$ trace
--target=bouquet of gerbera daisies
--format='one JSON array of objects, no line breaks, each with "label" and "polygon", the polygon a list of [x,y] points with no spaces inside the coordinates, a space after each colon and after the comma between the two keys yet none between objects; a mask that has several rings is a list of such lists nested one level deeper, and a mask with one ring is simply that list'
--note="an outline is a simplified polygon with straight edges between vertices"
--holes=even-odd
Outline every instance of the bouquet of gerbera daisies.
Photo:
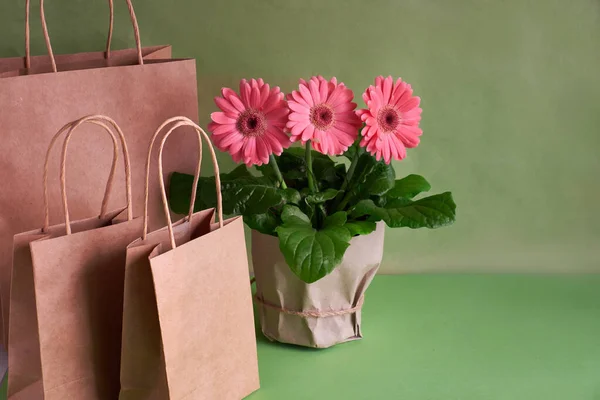
[{"label": "bouquet of gerbera daisies", "polygon": [[[421,118],[420,98],[413,95],[412,87],[400,79],[379,77],[363,94],[366,109],[356,110],[352,91],[334,78],[328,81],[320,76],[300,81],[298,89],[285,96],[278,87],[271,87],[261,79],[240,82],[239,94],[226,87],[214,101],[221,111],[211,114],[212,122],[209,126],[214,144],[221,150],[230,153],[234,161],[244,163],[231,172],[221,175],[224,213],[243,216],[246,224],[257,232],[278,237],[280,249],[290,269],[304,282],[312,283],[331,273],[340,263],[352,238],[359,235],[368,235],[376,229],[376,222],[383,221],[390,227],[435,228],[450,224],[455,220],[455,205],[450,192],[414,199],[420,194],[430,190],[430,184],[420,175],[410,175],[397,180],[391,161],[405,159],[408,148],[417,147],[422,132],[419,126]],[[179,213],[187,213],[192,186],[192,176],[176,173],[171,178],[170,193],[172,209]],[[202,209],[216,206],[213,178],[201,178],[195,207]],[[262,176],[251,173],[247,167],[255,166]],[[303,146],[291,146],[297,142]]]}]

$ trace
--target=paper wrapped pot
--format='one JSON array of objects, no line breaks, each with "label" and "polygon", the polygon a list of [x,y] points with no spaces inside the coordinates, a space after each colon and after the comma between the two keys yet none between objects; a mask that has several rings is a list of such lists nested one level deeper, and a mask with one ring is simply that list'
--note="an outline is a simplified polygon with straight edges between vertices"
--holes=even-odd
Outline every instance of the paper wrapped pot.
[{"label": "paper wrapped pot", "polygon": [[252,257],[257,289],[256,296],[259,316],[263,333],[269,340],[315,348],[326,348],[337,344],[362,338],[361,325],[361,309],[365,292],[379,268],[383,254],[385,224],[379,222],[374,232],[368,235],[353,237],[340,265],[331,273],[317,282],[308,284],[299,279],[288,267],[279,248],[278,238],[252,231]]}]

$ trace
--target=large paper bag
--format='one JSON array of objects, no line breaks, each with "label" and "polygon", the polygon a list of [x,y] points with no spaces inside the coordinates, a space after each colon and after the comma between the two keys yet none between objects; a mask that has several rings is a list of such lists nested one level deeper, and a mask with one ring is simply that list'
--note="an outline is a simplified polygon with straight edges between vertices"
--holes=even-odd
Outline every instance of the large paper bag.
[{"label": "large paper bag", "polygon": [[[68,131],[63,146],[61,168],[61,189],[65,220],[65,224],[49,225],[48,197],[43,195],[45,215],[43,228],[14,236],[14,257],[10,309],[8,399],[13,400],[115,399],[118,395],[123,283],[126,245],[141,233],[142,219],[132,219],[131,175],[129,155],[122,132],[112,119],[101,116],[89,116],[64,126],[52,140],[46,158],[46,167],[53,144],[64,131]],[[100,216],[71,222],[66,194],[65,166],[69,139],[78,127],[87,122],[102,126],[112,136],[114,152],[113,161]],[[115,172],[118,150],[117,140],[111,130],[111,126],[119,133],[125,157],[127,209],[126,220],[121,217],[121,210],[107,212],[107,202]],[[44,194],[47,183],[48,167],[44,169]]]},{"label": "large paper bag", "polygon": [[[176,115],[185,115],[193,119],[198,118],[195,60],[144,60],[135,14],[131,8],[130,13],[135,29],[136,45],[134,63],[130,65],[128,59],[118,59],[108,67],[104,59],[88,60],[81,63],[57,64],[58,72],[36,73],[35,68],[28,70],[28,75],[0,78],[0,181],[4,184],[0,194],[0,290],[5,337],[7,336],[10,277],[12,250],[11,245],[14,234],[36,228],[42,218],[41,187],[34,185],[43,166],[43,160],[39,155],[44,153],[52,131],[56,132],[66,121],[72,121],[82,116],[99,113],[109,115],[119,122],[128,135],[128,142],[132,164],[133,205],[140,208],[143,203],[144,167],[148,142],[156,127],[167,118]],[[103,173],[111,162],[109,153],[93,151],[107,145],[107,137],[94,131],[94,127],[86,126],[86,140],[73,142],[74,153],[70,160],[78,165],[89,165],[85,172],[72,176],[73,198],[70,211],[75,219],[97,213],[95,201],[102,196],[103,190],[97,183],[105,179]],[[193,131],[169,143],[165,171],[193,170],[194,162],[179,155],[194,142]],[[164,225],[157,185],[151,185],[150,190],[150,212],[156,228]],[[60,215],[60,195],[56,178],[51,180],[49,193],[53,223],[57,223]],[[113,199],[123,198],[124,190],[116,186]],[[108,209],[115,209],[120,204],[110,201]],[[123,172],[119,170],[115,179],[124,179]],[[56,168],[52,168],[50,176],[57,177]],[[94,154],[94,163],[89,163],[89,154]],[[58,166],[54,159],[51,165]]]},{"label": "large paper bag", "polygon": [[[25,0],[25,57],[0,58],[0,76],[6,76],[31,73],[33,71],[50,71],[53,61],[59,70],[64,70],[69,63],[84,66],[98,64],[97,61],[104,61],[105,65],[133,64],[137,62],[137,49],[111,50],[114,16],[114,7],[113,0],[109,0],[109,24],[106,47],[105,51],[87,52],[71,54],[45,55],[32,56],[30,46],[30,0]],[[144,59],[171,59],[171,46],[163,45],[163,46],[142,47],[142,54]],[[42,18],[44,35],[49,38],[43,6],[39,10]]]},{"label": "large paper bag", "polygon": [[[147,216],[145,217],[143,237],[130,245],[127,250],[123,319],[123,333],[120,400],[171,399],[239,400],[259,388],[257,357],[252,305],[243,223],[241,217],[223,221],[219,174],[215,153],[209,141],[210,150],[215,169],[219,224],[212,223],[214,210],[206,210],[194,213],[193,197],[188,217],[172,225],[169,213],[160,164],[159,173],[167,227],[147,234]],[[155,137],[167,126],[174,123],[165,135],[159,148],[160,160],[167,137],[176,129],[183,126],[193,126],[197,131],[200,150],[194,185],[196,192],[200,171],[202,149],[201,134],[209,142],[207,134],[187,118],[173,118],[164,123],[157,131]],[[148,158],[147,171],[151,168]]]}]

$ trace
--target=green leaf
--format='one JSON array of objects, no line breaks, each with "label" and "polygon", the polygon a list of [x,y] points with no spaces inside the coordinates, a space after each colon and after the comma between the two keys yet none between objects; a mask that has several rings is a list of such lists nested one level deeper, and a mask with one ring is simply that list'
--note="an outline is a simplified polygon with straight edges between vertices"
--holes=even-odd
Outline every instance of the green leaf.
[{"label": "green leaf", "polygon": [[335,166],[335,170],[338,177],[342,180],[346,177],[347,173],[346,166],[345,164],[338,164]]},{"label": "green leaf", "polygon": [[321,204],[326,202],[335,198],[339,192],[338,190],[332,189],[327,189],[323,191],[313,194],[308,195],[306,198],[306,202],[312,204]]},{"label": "green leaf", "polygon": [[281,216],[283,222],[291,225],[296,224],[310,224],[310,218],[299,209],[298,207],[285,205],[283,209]]},{"label": "green leaf", "polygon": [[345,226],[349,231],[352,236],[362,235],[366,235],[372,233],[376,228],[376,223],[372,221],[353,221],[345,224]]},{"label": "green leaf", "polygon": [[431,189],[431,185],[422,176],[413,174],[405,177],[405,178],[395,181],[394,187],[385,194],[389,198],[397,198],[402,197],[411,199],[423,192],[427,192]]},{"label": "green leaf", "polygon": [[[171,175],[169,189],[169,199],[171,210],[178,214],[187,214],[189,210],[189,206],[194,178],[192,175],[175,172]],[[216,186],[214,177],[200,177],[198,185],[195,207],[195,211],[210,208],[216,206]],[[265,180],[262,178],[254,177],[244,165],[240,165],[230,172],[220,174],[221,182],[239,179],[247,179],[258,182]]]},{"label": "green leaf", "polygon": [[[171,175],[169,187],[169,201],[171,210],[175,213],[180,214],[187,214],[189,210],[194,177],[192,175],[175,172]],[[198,188],[194,210],[197,211],[216,206],[216,191],[214,178],[207,178],[201,177],[198,184]]]},{"label": "green leaf", "polygon": [[273,236],[277,236],[275,230],[280,223],[279,218],[270,210],[265,213],[261,214],[255,214],[244,216],[243,219],[246,224],[249,228],[257,231],[261,233]]},{"label": "green leaf", "polygon": [[394,187],[395,172],[392,166],[377,160],[369,154],[364,154],[359,158],[354,175],[349,183],[349,194],[351,201],[351,206],[356,201],[384,194]]},{"label": "green leaf", "polygon": [[343,227],[347,220],[347,213],[343,211],[339,211],[325,218],[325,220],[323,224],[324,228],[333,227]]},{"label": "green leaf", "polygon": [[346,218],[345,213],[337,213],[327,218],[328,221],[322,229],[318,231],[311,226],[309,218],[296,207],[285,205],[282,215],[283,224],[276,229],[279,238],[280,248],[290,269],[301,279],[307,283],[315,282],[330,273],[339,265],[348,246],[351,236],[348,230],[342,226]]},{"label": "green leaf", "polygon": [[[170,179],[169,188],[169,204],[172,211],[177,214],[186,214],[189,210],[193,181],[193,177],[189,180],[190,175],[173,172]],[[197,203],[194,207],[198,207]]]},{"label": "green leaf", "polygon": [[237,167],[230,172],[229,173],[221,174],[221,179],[224,180],[231,180],[241,178],[254,178],[254,177],[250,172],[245,165],[242,164]]},{"label": "green leaf", "polygon": [[455,221],[456,213],[456,206],[450,192],[440,194],[413,201],[401,198],[388,201],[385,207],[379,207],[371,200],[363,200],[357,203],[352,210],[350,215],[354,218],[368,216],[370,221],[375,221],[384,220],[388,226],[393,228],[400,227],[408,227],[413,229],[426,227],[429,228],[436,228],[451,224]]},{"label": "green leaf", "polygon": [[288,188],[286,189],[280,189],[279,192],[281,195],[285,203],[291,204],[295,204],[297,205],[301,203],[302,197],[299,191],[297,190],[292,188]]},{"label": "green leaf", "polygon": [[[284,199],[279,189],[265,179],[242,173],[239,167],[234,170],[235,174],[221,174],[221,187],[223,199],[223,213],[230,215],[247,215],[264,213],[271,207],[281,204]],[[189,209],[193,183],[193,176],[174,172],[171,177],[169,192],[170,204],[172,211],[179,214],[186,214]],[[195,211],[215,207],[217,202],[214,177],[200,177],[196,196]]]},{"label": "green leaf", "polygon": [[279,189],[271,184],[257,183],[245,179],[239,180],[222,182],[223,202],[223,206],[224,212],[228,214],[241,215],[261,214],[265,212],[270,208],[279,204],[284,200]]}]

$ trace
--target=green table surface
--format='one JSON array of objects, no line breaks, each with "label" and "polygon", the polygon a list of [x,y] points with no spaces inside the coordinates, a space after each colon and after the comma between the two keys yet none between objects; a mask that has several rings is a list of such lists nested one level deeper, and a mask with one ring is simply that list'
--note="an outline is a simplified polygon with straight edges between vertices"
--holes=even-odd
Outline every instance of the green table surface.
[{"label": "green table surface", "polygon": [[362,320],[364,339],[321,350],[270,343],[258,332],[258,348],[261,379],[261,389],[247,398],[253,400],[336,399],[376,400],[383,399],[422,400],[600,400],[600,276],[446,275],[406,275],[402,276],[377,276],[366,294]]},{"label": "green table surface", "polygon": [[271,343],[257,331],[261,389],[247,398],[251,400],[339,399],[358,400],[400,399],[405,400],[600,400],[600,276],[446,275],[405,275],[401,276],[377,276],[367,293],[363,313],[363,327],[364,339],[321,350]]}]

